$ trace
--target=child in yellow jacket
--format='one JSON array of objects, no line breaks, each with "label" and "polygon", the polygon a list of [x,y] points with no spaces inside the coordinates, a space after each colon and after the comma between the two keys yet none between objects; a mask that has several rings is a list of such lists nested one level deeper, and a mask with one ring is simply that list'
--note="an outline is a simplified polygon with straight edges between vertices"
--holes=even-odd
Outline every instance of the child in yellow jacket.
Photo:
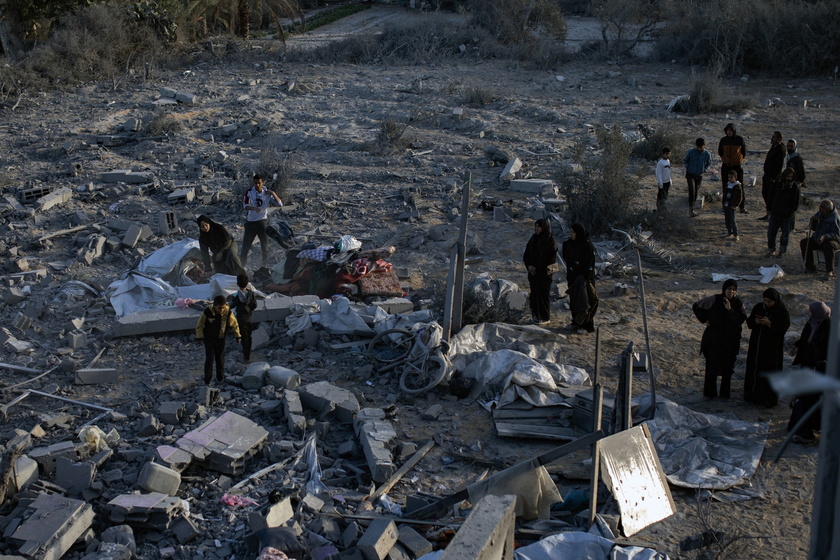
[{"label": "child in yellow jacket", "polygon": [[212,378],[214,361],[216,366],[216,381],[221,384],[224,380],[224,363],[225,335],[228,328],[234,335],[238,344],[242,340],[237,320],[221,294],[214,298],[213,305],[203,310],[196,327],[196,339],[204,342],[205,350],[204,379],[205,385],[210,385]]}]

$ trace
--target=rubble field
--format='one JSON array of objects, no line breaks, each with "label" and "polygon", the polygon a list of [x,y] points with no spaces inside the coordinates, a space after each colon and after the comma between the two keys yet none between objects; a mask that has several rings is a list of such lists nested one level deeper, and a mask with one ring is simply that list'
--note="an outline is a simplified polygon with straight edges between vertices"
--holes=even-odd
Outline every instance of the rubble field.
[{"label": "rubble field", "polygon": [[[722,544],[691,547],[708,529],[726,546],[719,558],[805,558],[809,539],[817,447],[791,446],[778,464],[771,461],[786,435],[789,407],[761,408],[742,401],[746,331],[733,382],[733,399],[707,401],[702,397],[703,359],[697,355],[703,329],[691,312],[692,302],[720,290],[711,273],[744,276],[738,294],[751,309],[767,286],[753,279],[759,268],[778,265],[783,272],[768,285],[777,288],[790,311],[792,344],[806,322],[811,300],[833,301],[833,283],[803,275],[798,243],[820,198],[840,195],[835,181],[839,105],[835,84],[825,78],[793,81],[753,77],[724,83],[735,95],[756,100],[749,110],[697,116],[666,112],[671,99],[688,91],[689,69],[654,63],[593,64],[573,61],[550,73],[505,61],[463,61],[421,67],[293,64],[256,55],[225,58],[195,53],[195,63],[150,77],[27,94],[15,106],[4,105],[0,124],[0,422],[3,446],[0,554],[11,558],[255,558],[269,546],[290,551],[289,558],[416,558],[445,548],[476,504],[462,501],[426,521],[398,516],[545,452],[563,442],[498,435],[492,413],[445,382],[430,391],[410,396],[400,389],[398,375],[381,371],[364,350],[373,334],[337,333],[317,322],[291,329],[285,317],[318,304],[318,297],[270,298],[261,320],[261,341],[247,364],[238,346],[228,339],[225,384],[205,388],[203,381],[203,346],[191,328],[198,310],[173,308],[153,320],[142,318],[136,331],[125,327],[108,290],[155,251],[198,235],[195,217],[204,214],[225,226],[241,245],[244,220],[241,199],[259,165],[282,161],[292,176],[288,185],[267,177],[267,188],[279,190],[285,206],[272,214],[295,231],[295,241],[330,244],[349,234],[368,248],[396,247],[389,259],[406,297],[384,303],[367,299],[390,313],[426,310],[440,322],[451,249],[467,217],[466,280],[509,281],[526,293],[528,283],[521,255],[539,217],[565,221],[561,179],[573,166],[571,147],[598,126],[617,124],[632,138],[640,126],[672,126],[712,147],[729,121],[745,136],[745,177],[758,177],[773,130],[797,139],[809,175],[789,252],[781,259],[766,257],[766,225],[758,187],[747,187],[748,215],[738,215],[741,239],[736,245],[721,239],[726,229],[717,202],[710,202],[690,221],[677,159],[691,146],[674,146],[674,179],[667,211],[655,215],[654,163],[633,160],[631,172],[644,186],[627,210],[657,249],[642,251],[652,361],[657,395],[703,413],[767,426],[764,455],[741,492],[710,499],[708,493],[671,485],[675,513],[621,541],[659,550],[671,558],[712,558]],[[615,395],[619,356],[629,342],[645,348],[635,254],[620,235],[595,234],[593,241],[613,248],[604,259],[598,282],[602,382]],[[562,272],[552,301],[552,322],[544,328],[565,365],[593,374],[596,338],[564,326],[570,322]],[[572,498],[589,489],[588,447],[559,458],[545,467],[570,509],[552,516],[565,526],[582,525],[587,505],[572,509]],[[618,532],[619,509],[604,487],[600,501],[604,518]],[[269,280],[253,247],[247,267],[258,290]],[[464,90],[477,87],[493,90],[494,100],[481,106],[465,102]],[[536,540],[560,525],[536,526],[516,533],[519,544]],[[401,142],[382,141],[383,126],[401,122]],[[506,316],[526,318],[527,300],[514,297]],[[270,268],[285,259],[286,249],[271,241]],[[634,395],[650,392],[647,376],[635,376]],[[704,180],[702,193],[721,188],[716,174]],[[461,216],[464,185],[470,185],[469,214]]]}]

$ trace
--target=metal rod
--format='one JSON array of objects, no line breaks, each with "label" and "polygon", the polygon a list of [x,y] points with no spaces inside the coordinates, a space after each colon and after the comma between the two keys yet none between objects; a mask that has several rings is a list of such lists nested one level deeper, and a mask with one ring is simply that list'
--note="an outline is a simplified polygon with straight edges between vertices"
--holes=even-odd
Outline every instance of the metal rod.
[{"label": "metal rod", "polygon": [[650,339],[646,307],[645,292],[644,282],[640,252],[636,246],[637,264],[637,269],[639,281],[639,291],[642,313],[643,324],[648,362],[648,369],[650,382],[651,404],[651,419],[655,416],[656,404],[655,378],[654,373]]},{"label": "metal rod", "polygon": [[599,383],[600,371],[601,340],[601,327],[600,325],[596,327],[595,346],[595,362],[592,383],[593,387]]},{"label": "metal rod", "polygon": [[[593,442],[591,447],[592,463],[592,469],[590,483],[590,509],[588,526],[590,527],[595,523],[598,500],[598,491],[600,475],[600,440]],[[602,415],[603,387],[599,384],[595,384],[593,391],[593,432],[597,431],[601,429]]]}]

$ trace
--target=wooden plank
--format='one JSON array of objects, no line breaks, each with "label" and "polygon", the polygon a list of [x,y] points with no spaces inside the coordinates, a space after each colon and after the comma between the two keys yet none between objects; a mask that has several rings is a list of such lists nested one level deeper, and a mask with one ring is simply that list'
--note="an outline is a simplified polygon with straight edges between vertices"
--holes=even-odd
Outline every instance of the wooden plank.
[{"label": "wooden plank", "polygon": [[384,483],[369,496],[368,500],[373,501],[390,490],[402,477],[422,459],[435,444],[431,439],[410,458]]}]

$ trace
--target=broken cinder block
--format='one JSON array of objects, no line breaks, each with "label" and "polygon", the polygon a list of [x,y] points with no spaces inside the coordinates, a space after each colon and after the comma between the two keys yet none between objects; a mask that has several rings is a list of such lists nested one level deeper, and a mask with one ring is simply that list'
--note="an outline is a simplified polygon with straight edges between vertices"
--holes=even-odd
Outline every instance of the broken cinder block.
[{"label": "broken cinder block", "polygon": [[83,369],[75,371],[75,383],[80,385],[99,384],[113,384],[119,382],[119,372],[114,368],[96,368],[92,369]]}]

